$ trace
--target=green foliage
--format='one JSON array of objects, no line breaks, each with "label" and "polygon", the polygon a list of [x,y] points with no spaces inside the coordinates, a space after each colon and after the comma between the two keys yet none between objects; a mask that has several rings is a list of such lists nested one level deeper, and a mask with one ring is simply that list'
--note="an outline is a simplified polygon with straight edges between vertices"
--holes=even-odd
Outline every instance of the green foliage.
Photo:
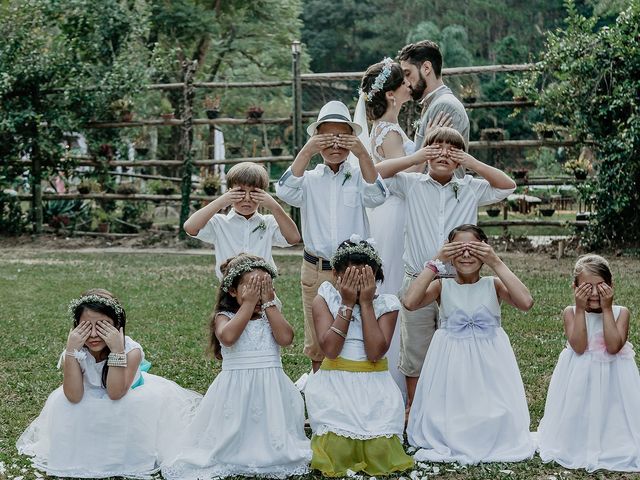
[{"label": "green foliage", "polygon": [[595,142],[597,175],[592,181],[591,188],[596,212],[585,237],[586,242],[594,247],[637,245],[640,240],[640,213],[637,207],[640,197],[640,98],[640,1],[631,0],[627,9],[619,15],[615,23],[607,27],[597,28],[598,18],[581,16],[572,0],[567,2],[567,30],[548,33],[547,42],[539,68],[527,78],[528,84],[542,86],[542,91],[539,95],[530,89],[547,122],[565,126],[578,141]]},{"label": "green foliage", "polygon": [[3,192],[0,188],[0,233],[6,235],[19,235],[24,232],[26,225],[26,218],[23,214],[19,200],[13,195]]}]

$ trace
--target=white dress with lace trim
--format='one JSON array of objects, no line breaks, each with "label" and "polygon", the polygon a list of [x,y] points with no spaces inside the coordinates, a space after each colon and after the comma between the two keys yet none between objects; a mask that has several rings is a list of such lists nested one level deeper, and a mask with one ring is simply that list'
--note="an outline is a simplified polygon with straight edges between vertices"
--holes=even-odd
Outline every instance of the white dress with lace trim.
[{"label": "white dress with lace trim", "polygon": [[[376,241],[378,250],[382,260],[385,279],[378,288],[378,294],[390,294],[397,295],[402,285],[404,270],[403,255],[404,251],[405,201],[394,195],[390,195],[384,204],[374,209],[367,209],[371,235]],[[370,142],[374,164],[385,160],[380,148],[389,132],[395,132],[401,136],[405,155],[410,155],[414,150],[414,144],[397,123],[380,121],[375,123],[371,131]],[[400,346],[400,324],[398,320],[391,344],[387,353],[389,364],[389,371],[406,399],[406,381],[404,376],[398,369]]]},{"label": "white dress with lace trim", "polygon": [[[280,359],[280,349],[275,341],[268,319],[263,316],[258,319],[249,321],[239,338],[231,347],[222,346],[223,363],[222,369],[209,388],[192,422],[181,441],[181,448],[176,460],[162,467],[162,475],[168,479],[196,479],[242,475],[279,478],[307,473],[311,455],[310,442],[304,434],[304,403],[299,391],[283,371]],[[231,319],[235,314],[231,312],[222,312]]]},{"label": "white dress with lace trim", "polygon": [[[602,469],[617,471],[640,471],[640,375],[635,360],[635,351],[628,341],[617,354],[611,355],[606,350],[603,331],[603,313],[587,312],[585,316],[588,339],[587,351],[581,354],[576,353],[568,343],[560,355],[549,385],[544,414],[538,429],[538,436],[540,456],[544,462],[554,461],[568,468],[583,468],[590,472]],[[613,305],[614,320],[618,320],[622,307]]]},{"label": "white dress with lace trim", "polygon": [[[175,433],[186,429],[201,398],[199,394],[183,388],[171,381],[155,375],[137,371],[135,382],[141,376],[144,383],[129,391],[119,400],[111,400],[102,384],[101,376],[105,361],[97,362],[85,347],[76,354],[83,374],[84,393],[81,401],[75,404],[66,399],[61,386],[50,394],[40,414],[20,437],[16,445],[19,452],[33,457],[32,462],[35,467],[53,476],[84,478],[126,477],[135,478],[148,478],[158,470],[163,462],[169,460],[176,450]],[[125,336],[125,353],[139,348],[144,360],[144,353],[140,344]]]},{"label": "white dress with lace trim", "polygon": [[[315,435],[323,435],[329,432],[345,437],[361,440],[397,435],[401,440],[404,428],[404,404],[401,393],[388,371],[376,372],[352,372],[322,369],[308,378],[305,390],[305,396],[310,424]],[[362,361],[367,359],[364,347],[360,309],[357,304],[354,309],[345,341],[340,357],[350,360]],[[324,298],[333,316],[336,315],[341,304],[340,293],[328,282],[323,282],[317,293]],[[398,299],[393,295],[378,295],[373,302],[376,318],[380,318],[385,313],[398,310],[400,306]]]}]

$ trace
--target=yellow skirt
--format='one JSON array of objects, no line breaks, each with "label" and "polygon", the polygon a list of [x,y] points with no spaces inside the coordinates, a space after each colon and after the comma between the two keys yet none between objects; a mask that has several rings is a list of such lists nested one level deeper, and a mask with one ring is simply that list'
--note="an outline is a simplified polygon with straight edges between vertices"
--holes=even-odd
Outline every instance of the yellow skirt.
[{"label": "yellow skirt", "polygon": [[396,436],[390,438],[380,437],[364,440],[351,439],[329,432],[320,436],[313,435],[311,442],[312,454],[311,467],[320,471],[327,477],[337,477],[346,475],[347,470],[362,471],[371,476],[385,475],[406,470],[414,466],[414,459],[405,453],[400,439]]}]

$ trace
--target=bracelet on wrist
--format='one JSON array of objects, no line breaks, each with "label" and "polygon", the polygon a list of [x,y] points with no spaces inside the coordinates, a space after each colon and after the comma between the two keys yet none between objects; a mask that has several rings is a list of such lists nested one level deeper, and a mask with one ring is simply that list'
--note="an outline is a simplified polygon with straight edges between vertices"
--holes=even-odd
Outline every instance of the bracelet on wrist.
[{"label": "bracelet on wrist", "polygon": [[73,349],[75,350],[71,351],[65,351],[65,356],[69,356],[74,358],[79,362],[85,359],[87,355],[86,351]]},{"label": "bracelet on wrist", "polygon": [[107,365],[110,367],[127,367],[127,360],[126,353],[122,352],[123,353],[115,353],[111,352],[108,356]]},{"label": "bracelet on wrist", "polygon": [[432,260],[427,261],[424,265],[424,268],[427,268],[431,270],[436,274],[439,275],[446,274],[447,270],[444,264],[440,259],[437,258]]},{"label": "bracelet on wrist", "polygon": [[342,315],[344,317],[346,317],[347,313],[347,311],[351,311],[349,312],[353,313],[353,307],[348,306],[344,304],[341,304],[338,310],[338,313]]},{"label": "bracelet on wrist", "polygon": [[330,329],[332,331],[340,336],[344,339],[346,339],[346,337],[347,333],[333,326],[331,326]]},{"label": "bracelet on wrist", "polygon": [[275,306],[277,307],[277,303],[275,299],[274,300],[261,304],[261,311],[264,312],[265,312],[267,308],[274,306]]}]

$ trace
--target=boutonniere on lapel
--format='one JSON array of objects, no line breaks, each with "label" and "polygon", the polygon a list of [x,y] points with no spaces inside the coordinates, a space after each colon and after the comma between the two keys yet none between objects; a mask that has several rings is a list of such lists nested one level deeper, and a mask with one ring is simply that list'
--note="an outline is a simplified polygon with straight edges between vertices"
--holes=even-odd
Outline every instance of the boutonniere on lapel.
[{"label": "boutonniere on lapel", "polygon": [[265,232],[267,227],[266,224],[263,219],[252,231],[252,233],[253,233],[260,230],[260,231]]},{"label": "boutonniere on lapel", "polygon": [[342,184],[342,186],[350,179],[352,175],[350,171],[346,171],[348,172],[345,172],[344,177]]},{"label": "boutonniere on lapel", "polygon": [[412,123],[412,127],[414,131],[418,129],[420,127],[421,121],[419,118]]},{"label": "boutonniere on lapel", "polygon": [[459,197],[458,199],[460,189],[461,187],[459,183],[454,181],[451,184],[455,199],[459,202]]}]

